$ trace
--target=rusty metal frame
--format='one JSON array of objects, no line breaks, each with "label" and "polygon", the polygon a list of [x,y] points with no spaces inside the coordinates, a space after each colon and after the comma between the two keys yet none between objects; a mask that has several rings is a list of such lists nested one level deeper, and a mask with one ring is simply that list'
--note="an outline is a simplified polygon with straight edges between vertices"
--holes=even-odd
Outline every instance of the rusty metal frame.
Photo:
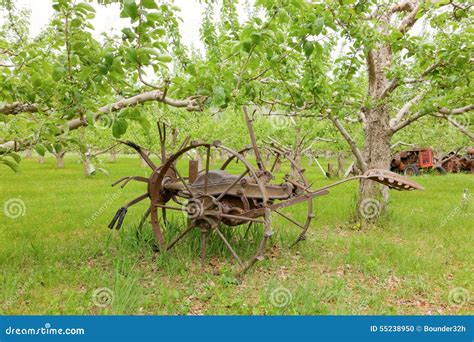
[{"label": "rusty metal frame", "polygon": [[[149,178],[138,176],[123,177],[112,184],[123,187],[133,180],[147,183],[147,192],[131,201],[119,209],[109,225],[110,228],[120,228],[129,207],[149,197],[150,204],[140,223],[140,228],[149,216],[153,232],[158,243],[158,250],[163,253],[171,249],[195,228],[201,231],[201,263],[206,264],[207,241],[211,232],[222,241],[238,264],[237,275],[241,275],[258,261],[263,259],[268,242],[273,234],[272,225],[272,216],[273,212],[300,229],[298,237],[291,246],[304,240],[313,218],[313,199],[328,194],[330,188],[352,180],[367,179],[375,181],[397,190],[407,190],[422,189],[420,185],[388,170],[369,170],[365,174],[345,179],[315,190],[311,190],[303,169],[288,153],[272,143],[262,149],[276,156],[268,171],[263,161],[252,126],[253,115],[250,117],[244,106],[244,112],[250,139],[252,145],[236,151],[216,141],[212,143],[200,142],[189,142],[188,136],[175,153],[169,155],[164,151],[166,144],[166,126],[158,123],[161,151],[161,165],[156,166],[140,146],[128,141],[123,143],[135,149],[153,170]],[[245,237],[250,229],[260,229],[263,224],[263,235],[254,255],[248,260],[244,261],[222,232],[222,225],[235,226],[248,224]],[[188,218],[187,226],[171,241],[166,241],[167,210],[185,212]],[[185,157],[193,149],[206,149],[205,169],[198,173],[196,161],[189,162],[189,177],[183,177],[176,166],[179,159]],[[288,162],[292,170],[296,170],[296,178],[287,174],[279,185],[273,182],[275,165],[279,162]],[[300,203],[306,203],[306,219],[302,224],[280,210]],[[230,155],[218,170],[210,170],[210,158],[213,148]],[[225,169],[234,161],[242,163],[246,170],[238,175],[230,175]],[[255,168],[243,154],[251,150],[255,152],[257,166]],[[191,213],[189,210],[190,204],[199,207]],[[181,206],[172,206],[173,202]]]}]

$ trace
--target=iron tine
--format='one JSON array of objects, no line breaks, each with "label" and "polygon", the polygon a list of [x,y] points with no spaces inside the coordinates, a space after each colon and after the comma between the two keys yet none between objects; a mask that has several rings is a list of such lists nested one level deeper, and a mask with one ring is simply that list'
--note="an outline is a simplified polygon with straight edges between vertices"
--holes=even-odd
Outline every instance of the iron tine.
[{"label": "iron tine", "polygon": [[126,208],[122,208],[122,211],[117,223],[116,230],[119,230],[120,229],[122,225],[126,214],[127,214],[127,210]]}]

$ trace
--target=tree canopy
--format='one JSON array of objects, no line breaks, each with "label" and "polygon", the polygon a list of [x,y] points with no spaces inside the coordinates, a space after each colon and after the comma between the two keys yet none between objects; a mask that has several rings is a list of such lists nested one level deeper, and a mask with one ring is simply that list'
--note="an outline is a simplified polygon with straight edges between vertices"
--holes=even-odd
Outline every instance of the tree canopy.
[{"label": "tree canopy", "polygon": [[[137,0],[116,1],[121,5],[120,17],[129,20],[119,36],[103,33],[100,42],[92,34],[95,9],[89,1],[57,0],[53,2],[54,15],[40,35],[31,38],[28,31],[30,12],[16,7],[12,0],[1,0],[3,19],[0,37],[0,120],[3,151],[34,147],[40,152],[47,146],[76,144],[83,152],[86,148],[76,129],[83,128],[91,132],[108,128],[109,139],[140,134],[147,136],[155,121],[166,118],[173,127],[184,128],[191,135],[205,139],[218,138],[233,145],[242,144],[242,130],[227,127],[244,127],[239,107],[251,104],[257,111],[257,129],[261,129],[264,136],[275,135],[290,145],[296,131],[305,131],[312,139],[322,137],[337,141],[324,146],[336,150],[351,150],[362,169],[371,163],[369,136],[373,125],[386,126],[387,143],[397,140],[447,149],[467,144],[474,139],[472,131],[472,99],[473,53],[472,8],[468,1],[358,1],[354,0],[309,2],[301,0],[258,0],[247,8],[247,19],[239,19],[237,0],[205,1],[200,34],[205,51],[196,51],[183,44],[180,33],[180,10],[171,1]],[[111,1],[99,1],[100,6],[107,6]]]}]

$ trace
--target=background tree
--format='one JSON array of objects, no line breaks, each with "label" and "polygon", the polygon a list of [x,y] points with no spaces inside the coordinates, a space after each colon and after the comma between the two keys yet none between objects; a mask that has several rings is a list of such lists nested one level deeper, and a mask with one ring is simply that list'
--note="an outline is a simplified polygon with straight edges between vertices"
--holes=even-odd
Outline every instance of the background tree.
[{"label": "background tree", "polygon": [[[350,149],[360,170],[389,167],[392,139],[440,146],[436,141],[439,136],[452,137],[447,145],[465,145],[473,140],[471,112],[474,108],[470,83],[472,76],[472,6],[466,1],[419,1],[415,0],[359,1],[354,0],[313,2],[302,1],[260,0],[248,8],[249,19],[239,20],[236,0],[206,1],[201,30],[204,54],[187,49],[181,42],[177,13],[178,9],[168,2],[158,3],[152,0],[120,0],[121,16],[130,20],[120,36],[107,36],[99,43],[90,33],[94,9],[89,3],[58,0],[54,2],[55,15],[42,34],[32,40],[25,32],[28,13],[16,10],[11,1],[3,0],[2,4],[7,14],[1,44],[0,95],[4,140],[0,147],[14,149],[56,142],[58,136],[68,136],[71,131],[103,121],[110,126],[113,138],[123,137],[133,122],[143,126],[154,122],[165,112],[172,127],[188,126],[192,136],[208,139],[217,133],[232,145],[240,142],[242,129],[240,108],[243,104],[259,108],[258,114],[272,122],[278,114],[297,120],[298,125],[287,130],[258,122],[255,129],[278,134],[286,143],[297,147],[300,134],[314,139],[338,133]],[[360,182],[360,201],[370,198],[382,198],[381,186]],[[206,116],[176,114],[171,108],[185,108],[188,112],[210,110]],[[236,128],[233,132],[221,131],[229,124]],[[31,134],[19,135],[16,125]],[[448,123],[456,130],[446,130]]]}]

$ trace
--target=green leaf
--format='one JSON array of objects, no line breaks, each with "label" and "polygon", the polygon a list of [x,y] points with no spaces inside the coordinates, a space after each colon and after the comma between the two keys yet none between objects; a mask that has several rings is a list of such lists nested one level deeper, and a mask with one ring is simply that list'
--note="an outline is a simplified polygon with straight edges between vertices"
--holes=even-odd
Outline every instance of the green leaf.
[{"label": "green leaf", "polygon": [[133,120],[141,118],[141,112],[135,108],[125,108],[119,113],[118,117],[124,119],[133,119]]},{"label": "green leaf", "polygon": [[126,133],[128,126],[128,125],[127,121],[123,120],[115,120],[112,126],[112,133],[115,138],[119,138],[124,134]]},{"label": "green leaf", "polygon": [[91,126],[94,125],[94,113],[91,112],[93,111],[88,110],[86,113],[86,118],[87,124]]},{"label": "green leaf", "polygon": [[127,39],[131,40],[135,39],[136,35],[131,29],[127,27],[128,28],[125,28],[121,30],[124,35]]},{"label": "green leaf", "polygon": [[256,45],[260,43],[262,39],[262,35],[259,33],[253,32],[255,33],[252,33],[251,37],[252,43]]},{"label": "green leaf", "polygon": [[312,54],[314,50],[314,46],[312,42],[310,41],[305,41],[303,45],[303,49],[306,56],[308,57]]},{"label": "green leaf", "polygon": [[144,8],[151,9],[158,9],[158,7],[155,1],[153,0],[141,0],[141,4]]},{"label": "green leaf", "polygon": [[242,47],[243,51],[247,52],[248,54],[251,51],[252,47],[252,42],[251,40],[247,40],[242,43]]},{"label": "green leaf", "polygon": [[147,14],[146,13],[146,17],[148,21],[152,22],[161,21],[163,17],[158,13],[154,12],[152,12]]},{"label": "green leaf", "polygon": [[95,11],[94,7],[86,3],[80,3],[75,6],[75,9],[85,13],[90,12],[95,13]]},{"label": "green leaf", "polygon": [[127,17],[131,18],[133,23],[133,21],[137,20],[139,15],[138,8],[138,7],[134,0],[124,0],[123,3],[123,9],[120,15],[122,18]]},{"label": "green leaf", "polygon": [[156,58],[159,61],[165,63],[171,62],[172,61],[172,57],[168,55],[157,55]]},{"label": "green leaf", "polygon": [[39,155],[44,157],[46,152],[46,148],[41,144],[37,144],[35,147],[35,148],[36,151]]},{"label": "green leaf", "polygon": [[73,18],[75,19],[71,20],[71,27],[75,28],[80,27],[82,22],[81,21],[81,20],[77,18]]},{"label": "green leaf", "polygon": [[41,79],[39,75],[40,74],[34,74],[32,77],[32,84],[35,88],[39,88],[40,87],[42,82],[41,83]]},{"label": "green leaf", "polygon": [[133,63],[138,63],[138,59],[137,52],[135,48],[128,48],[126,52],[127,58]]},{"label": "green leaf", "polygon": [[312,32],[314,35],[318,35],[321,33],[324,26],[324,18],[322,17],[318,17],[314,22],[312,26]]}]

